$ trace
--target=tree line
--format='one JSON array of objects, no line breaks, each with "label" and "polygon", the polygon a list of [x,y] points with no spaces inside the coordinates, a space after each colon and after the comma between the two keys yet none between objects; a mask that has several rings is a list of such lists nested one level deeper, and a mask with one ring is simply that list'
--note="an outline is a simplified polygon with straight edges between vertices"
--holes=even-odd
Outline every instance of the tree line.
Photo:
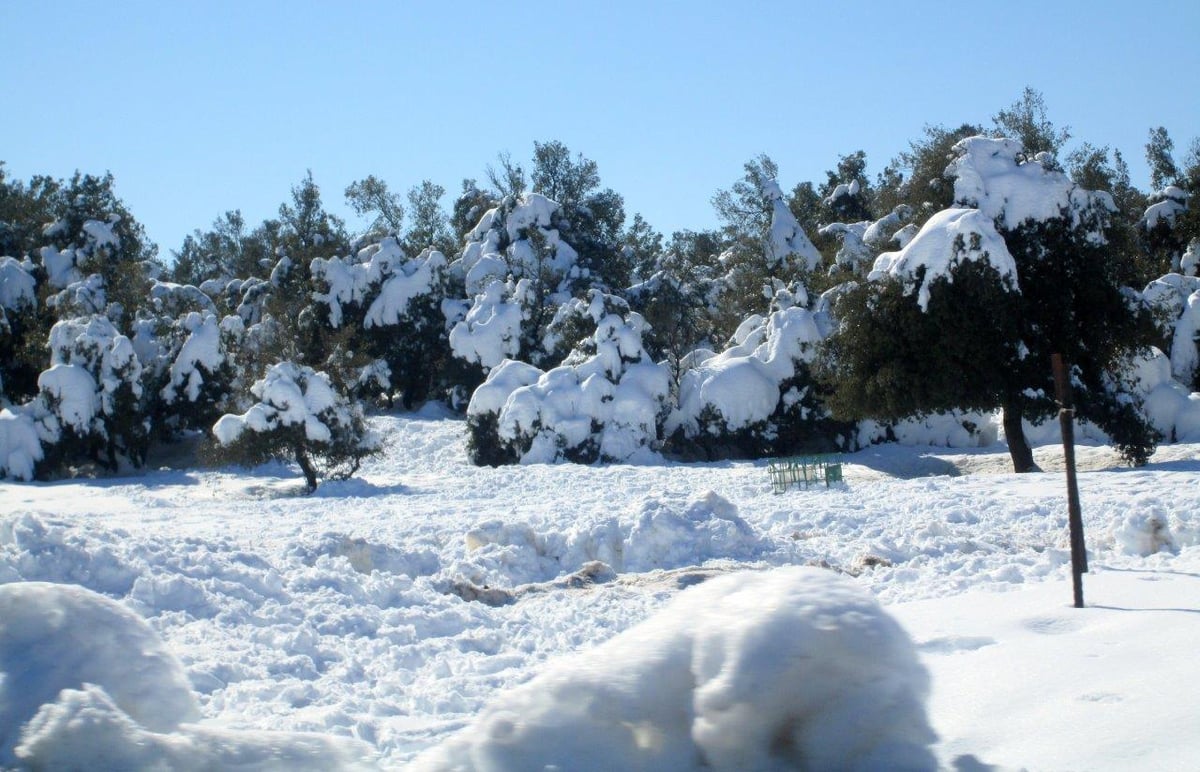
[{"label": "tree line", "polygon": [[[621,194],[603,186],[596,163],[556,141],[536,142],[527,166],[502,153],[480,180],[466,179],[447,211],[444,188],[426,179],[401,195],[374,175],[352,183],[343,196],[368,225],[357,234],[327,209],[311,172],[295,186],[275,217],[252,226],[234,209],[192,234],[164,261],[116,192],[112,174],[12,179],[0,164],[0,447],[0,477],[43,478],[89,468],[145,464],[153,445],[198,430],[211,435],[213,456],[249,463],[280,456],[298,461],[308,481],[349,472],[375,448],[359,406],[410,407],[435,398],[467,413],[470,453],[476,463],[620,459],[641,448],[693,457],[759,456],[850,447],[888,437],[891,423],[936,412],[1000,410],[1017,471],[1034,468],[1021,427],[1054,411],[1048,356],[1054,351],[1071,362],[1081,415],[1105,431],[1131,462],[1145,462],[1163,431],[1151,425],[1129,380],[1137,357],[1153,346],[1170,353],[1175,379],[1196,390],[1195,332],[1183,329],[1200,249],[1200,210],[1187,202],[1200,188],[1200,140],[1180,156],[1165,128],[1153,128],[1145,146],[1150,189],[1136,188],[1120,150],[1081,143],[1065,153],[1071,132],[1050,123],[1041,94],[1030,89],[986,125],[930,126],[873,177],[861,150],[842,156],[824,179],[783,187],[777,165],[765,154],[746,162],[742,176],[711,199],[720,227],[663,235],[638,214],[627,217]],[[1034,216],[984,189],[1002,178],[1062,197],[1057,210]],[[763,384],[761,405],[742,416],[719,391],[746,388],[751,369]],[[906,273],[889,256],[921,251],[928,263]],[[973,193],[967,179],[985,167],[991,173]],[[942,254],[946,269],[934,269],[928,255]]]}]

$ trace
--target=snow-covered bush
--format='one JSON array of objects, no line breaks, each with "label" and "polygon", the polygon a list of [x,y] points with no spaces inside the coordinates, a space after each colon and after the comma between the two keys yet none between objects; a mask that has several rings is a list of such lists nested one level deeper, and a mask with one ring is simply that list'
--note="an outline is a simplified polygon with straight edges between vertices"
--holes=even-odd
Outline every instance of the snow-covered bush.
[{"label": "snow-covered bush", "polygon": [[191,312],[175,322],[175,333],[184,339],[171,357],[159,395],[163,404],[162,420],[172,424],[171,428],[207,428],[220,414],[220,408],[228,400],[235,377],[234,366],[229,355],[244,331],[240,316],[228,316],[221,320],[211,313]]},{"label": "snow-covered bush", "polygon": [[1193,388],[1200,386],[1200,315],[1200,277],[1171,273],[1163,276],[1149,284],[1142,292],[1142,299],[1151,308],[1170,357],[1171,374],[1184,385]]},{"label": "snow-covered bush", "polygon": [[467,236],[463,254],[452,265],[453,274],[462,278],[469,296],[479,295],[493,280],[504,280],[510,276],[517,279],[525,278],[542,285],[547,296],[560,293],[559,301],[571,295],[571,282],[586,280],[586,272],[577,265],[578,255],[552,226],[559,204],[535,192],[516,199],[508,197],[498,206],[487,211]]},{"label": "snow-covered bush", "polygon": [[517,358],[521,350],[522,328],[528,303],[532,298],[532,289],[529,280],[513,281],[492,280],[475,298],[464,318],[455,324],[447,339],[454,357],[479,368],[486,373],[506,359]]},{"label": "snow-covered bush", "polygon": [[125,461],[139,467],[144,462],[150,439],[150,422],[145,413],[141,380],[142,367],[129,338],[119,333],[111,321],[102,315],[59,321],[50,331],[51,367],[40,374],[38,403],[33,409],[38,421],[45,427],[46,459],[49,468],[79,460],[92,460],[112,471]]},{"label": "snow-covered bush", "polygon": [[638,314],[606,314],[603,295],[595,292],[588,307],[596,316],[596,331],[576,347],[560,366],[545,372],[531,366],[507,361],[492,370],[486,382],[476,390],[468,407],[469,448],[474,463],[548,463],[563,460],[585,463],[597,461],[625,461],[658,447],[669,394],[668,370],[650,360],[641,343],[646,324]]},{"label": "snow-covered bush", "polygon": [[840,238],[841,244],[834,261],[838,269],[862,276],[882,249],[893,244],[903,248],[915,233],[915,228],[910,230],[904,225],[912,216],[911,208],[902,203],[886,216],[874,221],[861,221],[853,223],[831,223],[822,227],[818,231],[821,236]]},{"label": "snow-covered bush", "polygon": [[343,479],[354,474],[363,459],[378,451],[379,439],[367,429],[361,410],[336,391],[325,374],[290,362],[281,362],[269,368],[264,378],[254,383],[250,390],[259,401],[241,415],[226,414],[217,421],[212,430],[217,443],[216,454],[217,459],[248,465],[257,465],[273,459],[296,461],[303,473],[309,491],[315,490],[319,479]]},{"label": "snow-covered bush", "polygon": [[832,421],[821,403],[820,388],[809,372],[826,333],[827,315],[792,303],[800,299],[793,293],[782,292],[776,297],[775,308],[767,317],[753,316],[746,319],[736,332],[729,348],[717,355],[695,357],[683,373],[679,387],[678,407],[671,415],[666,426],[674,448],[686,454],[712,458],[751,457],[843,448],[852,427]]},{"label": "snow-covered bush", "polygon": [[37,330],[37,284],[34,265],[28,260],[19,261],[11,257],[0,257],[0,406],[10,402],[22,401],[34,394],[36,374],[41,367],[30,361],[28,337]]},{"label": "snow-covered bush", "polygon": [[52,442],[54,436],[51,430],[38,419],[46,415],[41,402],[36,401],[17,407],[0,409],[0,479],[8,478],[27,481],[35,478],[45,457],[43,442]]},{"label": "snow-covered bush", "polygon": [[799,567],[723,576],[687,590],[654,617],[587,652],[558,661],[528,683],[505,693],[458,735],[416,759],[412,768],[426,772],[462,769],[517,770],[578,768],[582,761],[603,759],[606,769],[660,769],[723,772],[777,769],[842,770],[934,770],[938,766],[930,747],[937,740],[924,709],[930,680],[907,633],[870,596],[830,571]]},{"label": "snow-covered bush", "polygon": [[447,322],[442,307],[448,293],[447,260],[443,254],[429,247],[412,259],[405,255],[397,238],[389,237],[361,248],[355,255],[346,258],[314,259],[309,266],[315,291],[311,293],[322,323],[333,330],[344,329],[356,340],[351,342],[371,359],[353,382],[369,393],[386,372],[387,378],[379,392],[389,398],[398,390],[406,408],[428,398],[441,380],[447,353]]}]

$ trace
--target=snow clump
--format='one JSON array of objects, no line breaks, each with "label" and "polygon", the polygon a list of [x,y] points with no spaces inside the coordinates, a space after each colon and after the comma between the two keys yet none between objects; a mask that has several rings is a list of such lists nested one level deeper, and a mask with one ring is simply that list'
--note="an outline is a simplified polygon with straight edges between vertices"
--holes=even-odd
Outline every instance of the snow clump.
[{"label": "snow clump", "polygon": [[603,759],[608,769],[736,770],[763,769],[933,770],[938,765],[929,747],[937,740],[924,709],[930,681],[907,634],[873,599],[847,581],[819,568],[789,567],[766,572],[730,574],[688,589],[652,618],[584,654],[558,661],[531,681],[503,695],[462,732],[416,759],[412,768],[423,771],[465,769],[513,770],[578,768],[579,760]]},{"label": "snow clump", "polygon": [[47,769],[310,770],[365,768],[371,751],[358,741],[303,733],[239,731],[196,724],[201,712],[182,665],[148,624],[119,603],[78,586],[32,582],[0,584],[0,767]]}]

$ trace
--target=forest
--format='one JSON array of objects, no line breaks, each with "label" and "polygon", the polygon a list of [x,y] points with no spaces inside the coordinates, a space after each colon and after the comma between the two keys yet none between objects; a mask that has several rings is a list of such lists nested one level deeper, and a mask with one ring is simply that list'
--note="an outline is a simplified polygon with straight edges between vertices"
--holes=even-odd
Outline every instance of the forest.
[{"label": "forest", "polygon": [[1024,427],[1057,414],[1049,356],[1059,354],[1069,363],[1078,417],[1134,464],[1144,464],[1160,441],[1200,440],[1197,331],[1200,326],[1200,212],[1188,202],[1200,189],[1200,138],[1179,152],[1165,128],[1150,128],[1144,150],[1151,177],[1138,188],[1119,149],[1093,146],[1050,122],[1041,93],[1030,89],[984,124],[930,126],[876,173],[861,150],[838,158],[824,179],[786,186],[769,155],[753,156],[730,186],[712,195],[717,228],[660,233],[603,184],[596,163],[558,141],[535,142],[528,163],[504,153],[448,199],[445,187],[425,179],[402,194],[372,175],[345,188],[344,198],[368,226],[355,230],[327,210],[311,172],[298,181],[274,217],[254,225],[233,208],[164,254],[120,199],[114,174],[12,179],[0,163],[0,478],[43,479],[145,466],[169,442],[201,437],[198,463],[254,464],[274,458],[297,462],[311,491],[321,479],[345,477],[380,446],[366,413],[442,401],[464,415],[474,464],[625,461],[652,454],[691,459],[745,458],[846,450],[896,438],[904,422],[939,416],[968,441],[982,431],[983,416],[998,415],[1016,472],[1035,469]]}]

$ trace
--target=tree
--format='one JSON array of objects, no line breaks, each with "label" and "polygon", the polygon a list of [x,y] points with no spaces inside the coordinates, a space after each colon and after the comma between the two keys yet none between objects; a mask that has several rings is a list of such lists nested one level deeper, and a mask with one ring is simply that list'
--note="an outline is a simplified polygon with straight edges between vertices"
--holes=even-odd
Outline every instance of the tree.
[{"label": "tree", "polygon": [[361,411],[336,390],[326,375],[290,362],[281,362],[270,367],[264,377],[252,386],[251,391],[259,401],[241,415],[226,414],[217,421],[212,430],[217,443],[214,456],[220,460],[252,466],[271,460],[295,460],[304,475],[308,492],[314,491],[320,479],[346,479],[355,473],[364,459],[378,452],[379,440],[366,427]]},{"label": "tree", "polygon": [[269,231],[261,227],[247,233],[245,220],[240,210],[231,210],[215,220],[209,231],[196,230],[186,237],[180,249],[174,252],[173,278],[176,282],[198,286],[206,281],[215,279],[225,281],[237,278],[265,277],[273,263],[272,242]]},{"label": "tree", "polygon": [[531,190],[557,203],[553,225],[578,253],[578,265],[587,273],[577,290],[583,291],[593,285],[609,291],[624,289],[629,284],[632,268],[623,248],[621,230],[625,217],[622,197],[609,188],[601,189],[597,163],[579,154],[572,158],[569,149],[560,141],[534,142],[534,153]]},{"label": "tree", "polygon": [[1145,147],[1146,158],[1151,174],[1151,185],[1153,189],[1159,190],[1171,185],[1180,185],[1183,181],[1180,171],[1173,157],[1174,143],[1165,127],[1160,126],[1150,130],[1148,142]]},{"label": "tree", "polygon": [[925,125],[923,138],[909,143],[909,148],[891,161],[880,176],[876,192],[876,205],[879,211],[893,211],[898,205],[908,205],[912,210],[915,224],[921,225],[934,213],[950,207],[953,202],[953,183],[945,176],[946,168],[954,156],[953,147],[961,140],[984,133],[982,127],[972,124],[964,124],[952,130],[939,125]]},{"label": "tree", "polygon": [[347,201],[358,215],[372,218],[367,232],[381,235],[399,236],[404,217],[404,210],[398,197],[390,192],[387,183],[371,175],[363,179],[352,183],[345,189],[344,195]]},{"label": "tree", "polygon": [[445,193],[445,189],[429,180],[424,180],[407,192],[412,223],[404,235],[403,244],[406,253],[415,255],[430,247],[445,255],[453,255],[457,246],[455,237],[450,231],[450,222],[440,203]]},{"label": "tree", "polygon": [[1144,309],[1132,305],[1118,282],[1118,257],[1104,243],[1110,228],[1111,196],[1081,189],[1060,172],[1024,155],[1018,141],[974,138],[957,143],[954,164],[956,207],[937,213],[902,251],[881,257],[870,282],[845,294],[835,309],[838,323],[828,345],[823,374],[834,390],[830,403],[841,417],[894,418],[953,408],[978,409],[1000,406],[1015,471],[1036,469],[1022,429],[1022,418],[1039,423],[1055,411],[1049,354],[1059,352],[1072,367],[1079,415],[1105,429],[1129,462],[1144,463],[1157,442],[1133,395],[1121,391],[1133,357],[1150,343],[1152,332]]},{"label": "tree", "polygon": [[1047,117],[1046,107],[1043,95],[1027,85],[1023,90],[1021,98],[1005,109],[1001,110],[992,118],[995,126],[994,136],[1012,138],[1020,142],[1026,154],[1031,157],[1044,152],[1053,157],[1057,156],[1063,146],[1071,137],[1069,126],[1057,130]]}]

